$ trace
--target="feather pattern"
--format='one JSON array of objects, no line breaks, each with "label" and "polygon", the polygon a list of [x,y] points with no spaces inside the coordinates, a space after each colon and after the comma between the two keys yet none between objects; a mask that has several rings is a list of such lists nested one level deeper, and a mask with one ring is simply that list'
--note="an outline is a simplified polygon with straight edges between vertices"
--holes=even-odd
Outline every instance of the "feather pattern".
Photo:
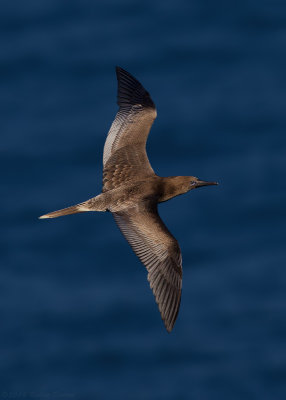
[{"label": "feather pattern", "polygon": [[[155,106],[149,94],[140,83],[139,81],[126,71],[119,67],[116,68],[118,83],[117,101],[119,109],[108,133],[104,148],[103,159],[103,180],[103,191],[109,190],[114,187],[105,188],[105,182],[116,175],[121,174],[122,166],[128,167],[132,176],[132,170],[136,165],[136,171],[140,167],[144,176],[154,174],[146,153],[146,141],[153,122],[157,115]],[[134,159],[131,161],[127,155],[134,154]],[[124,175],[128,175],[123,173],[120,180],[124,183]],[[120,158],[120,163],[115,162]],[[120,150],[120,153],[116,153]]]},{"label": "feather pattern", "polygon": [[113,213],[114,218],[122,233],[134,251],[146,268],[148,272],[148,279],[157,303],[166,328],[170,332],[173,327],[177,317],[179,309],[181,297],[182,277],[182,263],[181,252],[177,241],[168,230],[161,219],[158,213],[156,204],[148,202],[143,202],[136,206],[123,211]]}]

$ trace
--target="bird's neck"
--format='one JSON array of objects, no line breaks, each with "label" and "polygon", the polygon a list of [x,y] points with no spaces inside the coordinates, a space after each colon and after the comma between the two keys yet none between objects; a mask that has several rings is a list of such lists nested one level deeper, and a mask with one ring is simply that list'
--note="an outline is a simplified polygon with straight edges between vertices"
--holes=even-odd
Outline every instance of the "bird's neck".
[{"label": "bird's neck", "polygon": [[167,177],[161,178],[162,186],[161,195],[159,199],[159,202],[163,202],[168,200],[172,198],[185,193],[189,191],[189,181],[188,177],[180,176],[176,176],[174,177]]}]

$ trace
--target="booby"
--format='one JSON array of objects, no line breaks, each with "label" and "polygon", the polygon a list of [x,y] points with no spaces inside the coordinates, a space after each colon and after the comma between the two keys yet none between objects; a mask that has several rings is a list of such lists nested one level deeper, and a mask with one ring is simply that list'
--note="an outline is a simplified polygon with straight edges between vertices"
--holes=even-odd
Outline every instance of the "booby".
[{"label": "booby", "polygon": [[146,151],[146,142],[152,125],[157,115],[155,104],[148,93],[136,78],[120,67],[116,67],[116,71],[118,83],[117,102],[119,109],[108,133],[103,152],[103,185],[101,194],[79,204],[43,215],[39,219],[52,218],[77,213],[95,211],[110,211],[122,233],[135,253],[146,268],[148,273],[147,278],[156,300],[163,321],[168,332],[172,330],[178,314],[181,299],[182,277],[182,261],[181,252],[178,242],[165,226],[158,213],[158,204],[202,186],[217,185],[217,182],[209,182],[201,180],[193,176],[181,176],[161,177],[155,174],[150,164]]}]

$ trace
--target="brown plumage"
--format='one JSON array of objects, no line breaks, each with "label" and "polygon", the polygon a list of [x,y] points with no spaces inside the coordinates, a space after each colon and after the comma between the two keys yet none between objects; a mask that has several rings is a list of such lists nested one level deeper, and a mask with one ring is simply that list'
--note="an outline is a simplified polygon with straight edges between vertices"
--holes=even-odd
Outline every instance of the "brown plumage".
[{"label": "brown plumage", "polygon": [[110,129],[104,146],[103,163],[103,186],[102,193],[91,199],[79,204],[41,216],[40,218],[53,218],[64,215],[90,211],[110,211],[125,238],[148,271],[148,280],[153,292],[166,328],[170,332],[174,325],[180,307],[182,280],[182,261],[180,248],[177,241],[165,226],[158,213],[157,204],[201,186],[218,184],[214,182],[204,182],[193,176],[160,177],[155,174],[149,162],[146,152],[146,143],[149,132],[157,114],[155,106],[149,94],[133,76],[121,68],[117,67],[118,91],[117,102],[119,106],[119,110]]}]

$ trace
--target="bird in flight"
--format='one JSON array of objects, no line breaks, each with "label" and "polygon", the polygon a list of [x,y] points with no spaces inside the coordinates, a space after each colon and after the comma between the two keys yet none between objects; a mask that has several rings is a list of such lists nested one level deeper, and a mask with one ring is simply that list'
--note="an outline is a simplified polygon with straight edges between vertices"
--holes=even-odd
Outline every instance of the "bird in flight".
[{"label": "bird in flight", "polygon": [[147,277],[156,300],[163,321],[168,332],[172,330],[178,314],[181,298],[182,276],[182,260],[180,248],[177,241],[164,224],[158,213],[158,204],[165,201],[199,187],[218,184],[214,182],[203,181],[193,176],[182,176],[160,177],[154,172],[149,162],[146,152],[146,142],[152,125],[157,115],[155,104],[148,93],[136,78],[120,67],[116,67],[116,71],[118,83],[117,102],[119,109],[108,133],[103,152],[103,186],[102,191],[99,195],[79,204],[43,215],[39,219],[53,218],[70,214],[93,211],[110,211],[122,233],[138,257],[146,268],[148,273]]}]

